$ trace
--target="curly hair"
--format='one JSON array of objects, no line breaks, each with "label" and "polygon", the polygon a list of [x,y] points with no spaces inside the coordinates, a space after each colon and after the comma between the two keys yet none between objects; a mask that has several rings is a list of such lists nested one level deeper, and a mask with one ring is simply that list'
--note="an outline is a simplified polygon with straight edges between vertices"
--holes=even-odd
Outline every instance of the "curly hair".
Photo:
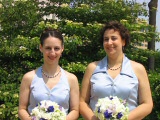
[{"label": "curly hair", "polygon": [[112,21],[105,23],[104,26],[100,32],[100,43],[103,44],[104,34],[106,30],[114,29],[114,31],[118,31],[123,41],[124,40],[125,40],[125,44],[124,49],[129,45],[130,41],[130,34],[128,30],[124,25],[117,21]]}]

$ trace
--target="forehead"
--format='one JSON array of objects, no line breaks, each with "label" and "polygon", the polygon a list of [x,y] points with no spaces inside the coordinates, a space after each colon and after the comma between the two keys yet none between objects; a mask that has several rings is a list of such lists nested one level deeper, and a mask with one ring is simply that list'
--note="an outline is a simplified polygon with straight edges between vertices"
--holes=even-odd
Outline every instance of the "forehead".
[{"label": "forehead", "polygon": [[58,44],[62,44],[62,41],[58,38],[50,36],[51,37],[49,37],[44,40],[44,44],[51,45]]},{"label": "forehead", "polygon": [[111,36],[109,35],[116,36],[120,35],[119,31],[112,29],[108,29],[104,32],[104,36],[109,36],[107,35]]}]

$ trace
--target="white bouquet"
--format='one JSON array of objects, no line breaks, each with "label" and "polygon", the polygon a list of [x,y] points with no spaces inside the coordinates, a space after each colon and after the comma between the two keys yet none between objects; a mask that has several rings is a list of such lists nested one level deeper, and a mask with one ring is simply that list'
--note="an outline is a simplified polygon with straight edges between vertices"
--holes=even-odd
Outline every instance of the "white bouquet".
[{"label": "white bouquet", "polygon": [[31,115],[32,120],[66,120],[66,114],[64,108],[60,106],[55,102],[53,102],[49,100],[44,100],[42,101],[32,110]]},{"label": "white bouquet", "polygon": [[128,119],[129,109],[126,105],[126,101],[118,98],[117,96],[109,96],[111,97],[107,97],[99,99],[95,107],[95,111],[94,112],[96,117],[97,117],[101,120],[126,120]]}]

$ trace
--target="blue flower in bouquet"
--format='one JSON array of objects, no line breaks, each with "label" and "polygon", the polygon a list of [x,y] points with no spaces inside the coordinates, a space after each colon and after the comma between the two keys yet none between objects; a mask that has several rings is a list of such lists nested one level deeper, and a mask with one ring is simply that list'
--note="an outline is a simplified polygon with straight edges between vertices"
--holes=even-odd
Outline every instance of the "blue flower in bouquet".
[{"label": "blue flower in bouquet", "polygon": [[112,116],[112,112],[108,112],[108,111],[107,109],[104,113],[104,117],[108,119],[110,119]]},{"label": "blue flower in bouquet", "polygon": [[47,112],[54,112],[54,106],[49,106],[47,110]]},{"label": "blue flower in bouquet", "polygon": [[48,119],[40,118],[40,120],[46,120]]},{"label": "blue flower in bouquet", "polygon": [[64,108],[60,106],[55,102],[53,102],[49,100],[45,100],[41,101],[32,111],[31,114],[32,120],[66,120],[66,114]]},{"label": "blue flower in bouquet", "polygon": [[123,115],[121,112],[117,114],[117,119],[120,119]]},{"label": "blue flower in bouquet", "polygon": [[121,99],[116,96],[109,96],[111,97],[107,97],[99,99],[96,105],[95,111],[94,111],[96,116],[101,120],[126,120],[128,119],[129,109],[126,105],[126,102],[125,101]]}]

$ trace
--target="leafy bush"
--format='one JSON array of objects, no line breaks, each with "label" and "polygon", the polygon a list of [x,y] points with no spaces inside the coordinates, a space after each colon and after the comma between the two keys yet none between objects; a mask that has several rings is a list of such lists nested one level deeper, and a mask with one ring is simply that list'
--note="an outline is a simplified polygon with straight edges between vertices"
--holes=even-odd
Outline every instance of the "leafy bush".
[{"label": "leafy bush", "polygon": [[154,72],[150,72],[148,75],[150,80],[151,90],[152,90],[152,94],[154,105],[152,112],[145,120],[160,120],[160,105],[159,107],[160,102],[159,97],[160,99],[160,73]]},{"label": "leafy bush", "polygon": [[[160,120],[159,109],[160,111],[159,104],[160,104],[158,98],[160,98],[159,93],[160,88],[159,85],[160,78],[158,72],[160,73],[160,51],[156,55],[153,51],[137,49],[134,45],[141,43],[145,39],[149,41],[155,33],[149,31],[152,27],[148,25],[145,21],[137,21],[138,15],[147,16],[147,12],[142,5],[132,2],[127,2],[120,0],[109,0],[105,2],[97,0],[95,2],[97,3],[91,4],[93,0],[82,1],[76,2],[74,7],[69,5],[69,0],[64,0],[60,2],[59,0],[50,0],[50,2],[57,2],[56,4],[48,3],[45,7],[44,1],[40,3],[36,1],[32,0],[1,0],[0,3],[0,71],[0,120],[18,120],[17,111],[18,101],[19,87],[23,74],[38,67],[42,65],[43,61],[42,56],[39,50],[39,37],[41,33],[46,27],[55,28],[59,29],[63,33],[65,42],[65,49],[62,56],[60,61],[60,65],[66,70],[75,74],[78,78],[80,85],[86,67],[89,62],[101,59],[105,54],[102,47],[98,41],[100,28],[105,21],[116,20],[121,21],[131,32],[132,42],[131,40],[131,45],[126,51],[127,56],[132,59],[136,61],[141,62],[147,69],[147,59],[149,55],[155,55],[155,67],[156,73],[149,73],[149,77],[151,82],[151,86],[154,104],[153,112],[145,119],[147,120],[155,118],[155,120]],[[49,15],[54,12],[59,19],[43,19],[45,15]],[[145,32],[142,32],[143,29],[150,29]],[[84,118],[80,117],[79,119],[81,120]]]},{"label": "leafy bush", "polygon": [[0,89],[0,120],[17,120],[18,118],[18,108],[19,92],[19,84],[18,84],[12,83],[14,84],[1,84]]}]

